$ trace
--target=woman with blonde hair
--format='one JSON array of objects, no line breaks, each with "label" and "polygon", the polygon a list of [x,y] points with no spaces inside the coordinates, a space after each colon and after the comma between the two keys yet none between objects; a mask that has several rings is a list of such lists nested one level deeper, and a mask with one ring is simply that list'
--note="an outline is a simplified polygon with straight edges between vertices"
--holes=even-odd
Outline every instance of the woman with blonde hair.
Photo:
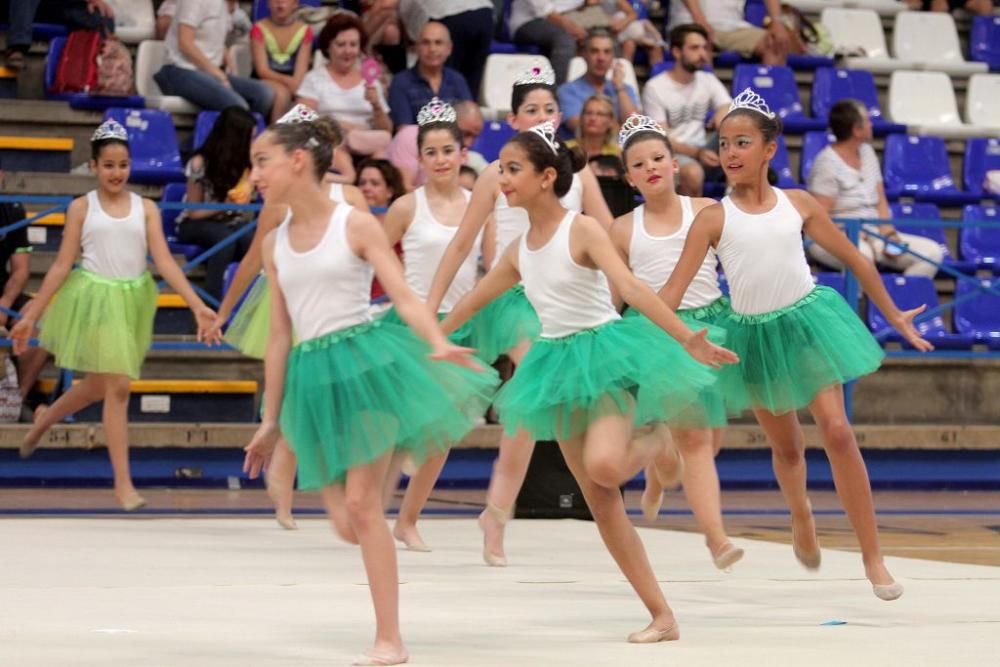
[{"label": "woman with blonde hair", "polygon": [[574,148],[578,146],[585,152],[587,159],[599,156],[619,156],[619,150],[615,137],[618,130],[613,103],[609,97],[600,94],[589,97],[583,106],[575,138],[567,142],[567,146]]}]

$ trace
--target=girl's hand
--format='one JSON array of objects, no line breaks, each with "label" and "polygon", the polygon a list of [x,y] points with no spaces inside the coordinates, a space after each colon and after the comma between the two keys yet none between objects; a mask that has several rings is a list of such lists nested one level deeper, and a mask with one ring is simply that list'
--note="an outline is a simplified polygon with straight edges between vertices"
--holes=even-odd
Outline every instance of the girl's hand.
[{"label": "girl's hand", "polygon": [[218,318],[216,314],[209,306],[203,305],[192,310],[196,319],[198,332],[197,335],[198,340],[209,345],[217,345],[221,343],[221,329],[212,331]]},{"label": "girl's hand", "polygon": [[685,350],[696,360],[718,370],[723,364],[734,364],[739,362],[739,358],[734,352],[714,344],[707,339],[708,329],[704,328],[693,333],[684,344]]},{"label": "girl's hand", "polygon": [[933,350],[934,346],[921,335],[913,323],[914,318],[926,309],[926,304],[914,309],[900,312],[897,316],[889,319],[891,325],[903,336],[905,340],[917,350],[923,352],[927,352]]},{"label": "girl's hand", "polygon": [[223,337],[222,330],[228,318],[228,314],[221,312],[215,314],[214,319],[210,326],[206,330],[205,335],[206,339],[216,341],[221,341]]},{"label": "girl's hand", "polygon": [[252,479],[256,479],[268,466],[276,445],[280,433],[277,424],[273,422],[264,422],[259,427],[251,441],[244,449],[246,453],[243,470]]},{"label": "girl's hand", "polygon": [[35,321],[26,317],[22,317],[14,326],[11,330],[9,336],[13,343],[13,354],[20,355],[28,349],[31,338],[35,331]]},{"label": "girl's hand", "polygon": [[472,356],[475,349],[458,346],[450,343],[446,343],[440,346],[435,346],[428,357],[436,361],[445,361],[480,372],[484,370],[483,366]]}]

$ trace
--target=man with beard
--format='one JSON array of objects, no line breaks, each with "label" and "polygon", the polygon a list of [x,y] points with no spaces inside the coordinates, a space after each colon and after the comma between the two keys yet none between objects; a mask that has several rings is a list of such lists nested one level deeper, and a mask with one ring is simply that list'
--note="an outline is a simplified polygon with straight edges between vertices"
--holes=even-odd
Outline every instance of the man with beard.
[{"label": "man with beard", "polygon": [[645,113],[659,122],[666,128],[674,149],[674,154],[680,166],[678,193],[690,196],[701,196],[707,168],[717,171],[720,163],[718,153],[711,145],[706,128],[714,129],[717,123],[726,113],[732,100],[723,83],[712,73],[704,70],[711,62],[710,44],[707,31],[698,24],[685,24],[675,27],[670,34],[671,51],[676,64],[673,68],[650,79],[643,90],[642,99]]}]

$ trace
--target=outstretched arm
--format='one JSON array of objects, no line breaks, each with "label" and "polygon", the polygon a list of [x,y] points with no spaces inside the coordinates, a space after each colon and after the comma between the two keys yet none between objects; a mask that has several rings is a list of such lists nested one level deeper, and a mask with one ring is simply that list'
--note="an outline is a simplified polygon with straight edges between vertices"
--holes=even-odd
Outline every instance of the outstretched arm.
[{"label": "outstretched arm", "polygon": [[675,266],[668,281],[660,291],[658,296],[672,309],[677,309],[680,305],[688,287],[704,261],[710,247],[716,245],[721,235],[724,214],[721,205],[710,205],[697,214],[688,234],[681,257]]},{"label": "outstretched arm", "polygon": [[926,309],[926,305],[907,311],[900,311],[886,290],[873,263],[864,257],[841,230],[834,224],[825,210],[811,195],[802,191],[787,191],[789,198],[802,215],[804,221],[803,228],[807,235],[842,262],[858,279],[862,288],[874,302],[892,326],[917,350],[928,351],[933,349],[933,345],[924,339],[913,325],[913,319]]}]

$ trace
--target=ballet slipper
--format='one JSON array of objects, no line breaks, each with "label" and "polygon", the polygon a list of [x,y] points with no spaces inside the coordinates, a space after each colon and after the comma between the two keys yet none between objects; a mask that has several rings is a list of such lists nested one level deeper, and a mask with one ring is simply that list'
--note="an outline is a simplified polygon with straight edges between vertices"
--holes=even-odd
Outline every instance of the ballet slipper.
[{"label": "ballet slipper", "polygon": [[[481,529],[483,520],[485,516],[491,517],[499,523],[502,527],[506,525],[510,519],[510,515],[509,511],[505,511],[488,502],[483,512],[481,513],[478,521]],[[507,567],[507,560],[505,556],[489,552],[484,545],[483,554],[483,558],[486,564],[492,567]]]},{"label": "ballet slipper", "polygon": [[370,653],[364,653],[357,657],[351,664],[353,665],[376,666],[385,666],[403,664],[409,661],[409,655],[405,651],[396,655],[382,655]]},{"label": "ballet slipper", "polygon": [[744,556],[744,550],[733,545],[731,542],[727,541],[717,550],[712,555],[713,562],[716,568],[720,570],[727,571]]},{"label": "ballet slipper", "polygon": [[643,630],[632,633],[628,636],[628,642],[641,644],[656,643],[664,641],[674,641],[679,640],[680,636],[679,628],[676,622],[675,622],[665,629],[658,629],[654,627],[649,627]]}]

